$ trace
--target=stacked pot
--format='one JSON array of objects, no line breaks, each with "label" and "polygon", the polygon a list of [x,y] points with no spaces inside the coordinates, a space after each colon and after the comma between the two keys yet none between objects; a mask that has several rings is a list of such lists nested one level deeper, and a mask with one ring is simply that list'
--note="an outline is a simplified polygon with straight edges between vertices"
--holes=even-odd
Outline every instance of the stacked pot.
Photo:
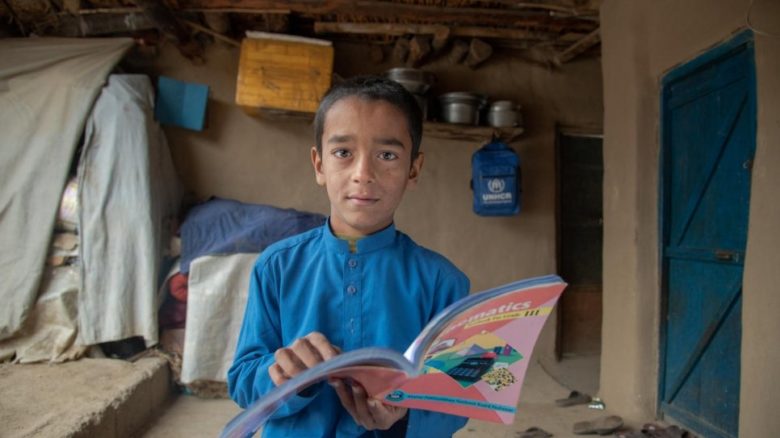
[{"label": "stacked pot", "polygon": [[488,106],[488,100],[486,96],[470,92],[449,92],[438,97],[441,120],[447,123],[474,125],[486,124],[495,127],[511,127],[520,125],[522,121],[521,117],[520,106],[508,100],[495,101]]},{"label": "stacked pot", "polygon": [[[495,127],[514,127],[522,124],[521,106],[508,100],[495,101],[488,105],[488,97],[477,93],[460,91],[442,94],[438,98],[438,110],[439,119],[446,123],[469,125],[479,125],[484,124]],[[429,108],[426,94],[436,79],[431,72],[413,68],[400,67],[388,70],[385,74],[388,78],[397,82],[413,94],[421,108],[424,120],[428,119]]]},{"label": "stacked pot", "polygon": [[509,127],[520,126],[522,122],[521,106],[520,105],[508,100],[499,100],[492,103],[487,112],[487,125],[495,127]]},{"label": "stacked pot", "polygon": [[413,68],[407,68],[401,67],[391,69],[386,72],[386,76],[390,79],[400,84],[411,93],[412,93],[420,106],[423,115],[423,119],[427,121],[428,105],[426,94],[436,78],[432,73]]},{"label": "stacked pot", "polygon": [[475,93],[465,92],[449,92],[438,97],[440,111],[440,115],[443,121],[447,123],[474,125],[480,124],[481,119],[480,115],[487,103],[487,97]]}]

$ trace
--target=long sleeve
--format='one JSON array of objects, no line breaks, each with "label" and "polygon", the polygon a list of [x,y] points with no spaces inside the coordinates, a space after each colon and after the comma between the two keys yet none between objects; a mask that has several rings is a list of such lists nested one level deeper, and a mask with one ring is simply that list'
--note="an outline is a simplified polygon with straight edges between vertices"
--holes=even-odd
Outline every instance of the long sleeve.
[{"label": "long sleeve", "polygon": [[[237,345],[234,361],[228,372],[228,387],[231,398],[242,408],[246,408],[259,398],[270,391],[275,387],[268,373],[269,366],[274,363],[274,352],[282,346],[282,328],[279,315],[278,294],[273,286],[273,274],[267,267],[267,259],[261,256],[256,264],[251,276],[248,298],[243,322]],[[271,417],[278,418],[291,415],[301,410],[311,401],[312,397],[294,396]]]}]

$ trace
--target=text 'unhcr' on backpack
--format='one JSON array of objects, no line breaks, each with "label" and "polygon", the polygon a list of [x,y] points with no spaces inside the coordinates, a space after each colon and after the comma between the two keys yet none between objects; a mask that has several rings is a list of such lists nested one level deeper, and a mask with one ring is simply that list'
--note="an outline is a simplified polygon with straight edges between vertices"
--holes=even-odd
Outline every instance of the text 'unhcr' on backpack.
[{"label": "text 'unhcr' on backpack", "polygon": [[520,160],[516,152],[503,142],[494,139],[472,155],[472,169],[473,209],[476,214],[483,216],[507,216],[519,214],[521,205],[521,183]]}]

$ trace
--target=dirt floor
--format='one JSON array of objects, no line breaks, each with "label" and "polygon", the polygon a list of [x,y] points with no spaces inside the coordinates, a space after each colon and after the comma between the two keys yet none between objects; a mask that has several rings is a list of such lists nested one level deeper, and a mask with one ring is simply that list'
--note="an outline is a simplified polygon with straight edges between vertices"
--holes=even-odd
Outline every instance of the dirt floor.
[{"label": "dirt floor", "polygon": [[[192,396],[172,397],[169,372],[166,362],[159,358],[143,358],[133,363],[110,359],[84,359],[63,364],[0,365],[0,436],[12,438],[23,437],[97,437],[192,438],[217,436],[226,423],[240,411],[231,400],[200,399]],[[558,437],[576,436],[572,433],[574,423],[607,415],[609,411],[590,409],[585,405],[562,408],[555,405],[555,400],[567,396],[571,388],[564,386],[534,360],[528,371],[515,423],[509,426],[471,420],[455,438],[473,437],[482,438],[519,438],[529,427],[538,427]],[[582,373],[582,387],[592,387],[593,382],[585,382],[592,373]]]},{"label": "dirt floor", "polygon": [[[564,408],[556,407],[554,400],[566,397],[570,391],[555,380],[535,361],[528,371],[518,411],[514,424],[510,426],[473,420],[454,436],[458,438],[517,438],[522,436],[522,432],[531,427],[539,427],[558,437],[579,436],[572,433],[574,423],[607,415],[607,411],[590,409],[585,405],[581,405]],[[179,396],[161,417],[156,420],[142,436],[144,438],[175,438],[210,437],[217,436],[225,424],[235,415],[239,413],[238,407],[229,400],[205,400],[190,396]],[[587,386],[593,386],[593,382],[582,382]]]}]

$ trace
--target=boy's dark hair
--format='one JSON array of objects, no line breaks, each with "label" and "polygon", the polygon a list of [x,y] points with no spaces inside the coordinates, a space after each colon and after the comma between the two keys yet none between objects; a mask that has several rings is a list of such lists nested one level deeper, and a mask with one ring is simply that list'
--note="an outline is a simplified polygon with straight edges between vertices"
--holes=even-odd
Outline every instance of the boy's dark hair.
[{"label": "boy's dark hair", "polygon": [[332,86],[323,98],[316,113],[314,122],[317,152],[322,155],[322,138],[326,116],[331,107],[340,100],[349,97],[356,97],[369,100],[384,101],[398,108],[405,116],[412,144],[411,157],[413,161],[418,155],[422,134],[422,112],[414,96],[401,85],[395,81],[379,76],[357,76]]}]

